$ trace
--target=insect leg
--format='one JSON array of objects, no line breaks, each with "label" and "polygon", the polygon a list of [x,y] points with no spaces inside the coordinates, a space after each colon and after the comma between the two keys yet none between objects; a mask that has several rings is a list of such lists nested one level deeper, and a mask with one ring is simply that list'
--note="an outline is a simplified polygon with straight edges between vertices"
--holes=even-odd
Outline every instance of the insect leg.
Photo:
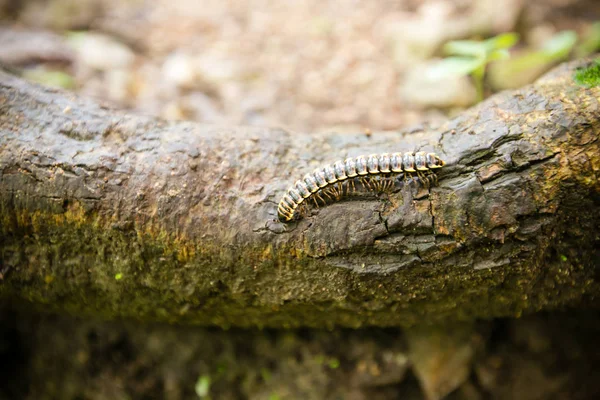
[{"label": "insect leg", "polygon": [[425,187],[429,187],[429,180],[428,180],[423,172],[424,171],[417,170],[417,176],[419,180]]},{"label": "insect leg", "polygon": [[323,199],[320,194],[323,192],[321,190],[320,192],[316,192],[314,195],[316,199],[320,200],[323,204],[324,207],[327,203],[326,200]]},{"label": "insect leg", "polygon": [[339,197],[336,199],[339,200],[343,195],[343,186],[341,181],[338,181],[337,184],[338,191]]},{"label": "insect leg", "polygon": [[329,201],[333,201],[335,199],[332,196],[331,188],[329,187],[323,189],[322,193]]},{"label": "insect leg", "polygon": [[429,171],[428,175],[428,179],[430,182],[430,186],[437,185],[437,176],[434,171],[430,170]]},{"label": "insect leg", "polygon": [[378,175],[376,178],[376,188],[379,193],[383,192],[383,179],[381,175]]},{"label": "insect leg", "polygon": [[438,184],[438,178],[436,173],[432,171],[431,173],[431,177],[433,182],[433,184],[437,186]]},{"label": "insect leg", "polygon": [[395,180],[394,177],[390,176],[388,176],[387,178],[386,176],[384,191],[388,192],[392,192],[394,188],[394,184]]},{"label": "insect leg", "polygon": [[374,190],[368,178],[361,177],[360,180],[360,181],[362,185],[365,190],[373,191]]},{"label": "insect leg", "polygon": [[317,196],[319,196],[315,193],[312,197],[312,200],[315,205],[316,208],[319,208],[319,205],[317,201]]},{"label": "insect leg", "polygon": [[349,185],[348,181],[345,181],[341,183],[342,192],[344,196],[347,196],[349,192]]},{"label": "insect leg", "polygon": [[329,193],[333,196],[333,200],[338,200],[340,196],[337,189],[337,185],[335,185],[329,187]]},{"label": "insect leg", "polygon": [[349,185],[348,190],[351,190],[351,193],[354,194],[356,192],[355,181],[354,179],[350,179],[349,181]]}]

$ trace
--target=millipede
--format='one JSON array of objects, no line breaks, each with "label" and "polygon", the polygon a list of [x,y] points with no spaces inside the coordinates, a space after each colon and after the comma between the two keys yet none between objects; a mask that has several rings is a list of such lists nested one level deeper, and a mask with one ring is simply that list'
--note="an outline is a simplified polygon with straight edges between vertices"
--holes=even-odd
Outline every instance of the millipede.
[{"label": "millipede", "polygon": [[295,220],[297,208],[305,202],[312,201],[318,207],[320,201],[324,206],[328,201],[335,201],[341,199],[344,195],[355,191],[356,183],[360,184],[367,190],[382,192],[389,191],[394,188],[396,178],[402,175],[405,180],[416,175],[422,183],[429,185],[437,180],[435,170],[444,166],[445,162],[435,153],[417,152],[418,153],[408,152],[404,153],[392,153],[374,154],[367,156],[359,156],[337,161],[335,163],[318,168],[293,184],[285,193],[278,205],[278,217],[283,223]]}]

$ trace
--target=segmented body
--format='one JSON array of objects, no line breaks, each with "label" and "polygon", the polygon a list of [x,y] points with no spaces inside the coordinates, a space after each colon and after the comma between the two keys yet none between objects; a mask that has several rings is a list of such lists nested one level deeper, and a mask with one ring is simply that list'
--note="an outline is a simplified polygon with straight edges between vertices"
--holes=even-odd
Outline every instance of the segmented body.
[{"label": "segmented body", "polygon": [[278,217],[283,223],[294,219],[297,208],[306,201],[313,200],[317,206],[319,200],[325,205],[324,197],[336,200],[349,190],[354,190],[354,181],[358,180],[365,187],[372,190],[385,191],[392,188],[394,180],[397,176],[402,175],[409,177],[415,174],[424,182],[428,183],[432,179],[436,179],[433,170],[442,167],[445,163],[434,153],[416,152],[418,153],[406,152],[408,153],[376,154],[345,159],[317,169],[296,182],[288,189],[278,205]]}]

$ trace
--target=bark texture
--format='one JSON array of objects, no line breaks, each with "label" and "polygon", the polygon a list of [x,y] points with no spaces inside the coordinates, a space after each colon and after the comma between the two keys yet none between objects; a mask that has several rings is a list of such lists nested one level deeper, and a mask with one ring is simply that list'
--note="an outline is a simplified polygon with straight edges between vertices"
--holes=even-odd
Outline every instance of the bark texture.
[{"label": "bark texture", "polygon": [[[534,84],[517,91],[500,93],[438,128],[372,134],[297,134],[278,129],[212,126],[183,122],[179,123],[129,115],[68,93],[42,88],[0,72],[0,296],[6,300],[27,301],[47,310],[65,310],[76,314],[225,326],[321,327],[410,326],[417,323],[499,317],[569,306],[592,307],[599,305],[600,203],[600,89],[576,86],[572,79],[573,70],[587,61],[563,65]],[[435,151],[449,164],[439,172],[439,186],[427,189],[411,183],[388,197],[360,197],[323,207],[298,222],[283,224],[276,220],[277,202],[289,184],[322,163],[360,154],[424,149]]]}]

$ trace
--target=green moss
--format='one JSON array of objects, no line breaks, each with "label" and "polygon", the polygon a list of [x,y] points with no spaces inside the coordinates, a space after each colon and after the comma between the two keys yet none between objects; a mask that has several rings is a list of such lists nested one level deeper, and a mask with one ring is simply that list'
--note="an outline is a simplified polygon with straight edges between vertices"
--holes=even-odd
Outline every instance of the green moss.
[{"label": "green moss", "polygon": [[577,70],[574,75],[573,78],[576,83],[582,86],[590,87],[599,86],[600,84],[600,58],[595,60],[594,64],[586,68]]},{"label": "green moss", "polygon": [[[159,321],[221,326],[225,328],[233,326],[286,327],[308,326],[317,327],[405,326],[448,319],[466,320],[518,315],[529,310],[550,309],[569,303],[597,289],[595,284],[577,285],[590,279],[590,268],[572,274],[581,262],[566,249],[558,252],[568,257],[568,261],[549,265],[530,259],[514,260],[510,267],[475,270],[461,265],[416,267],[389,274],[367,274],[326,264],[323,260],[302,256],[284,245],[260,244],[240,249],[222,246],[205,240],[200,244],[184,236],[170,233],[160,226],[140,223],[128,229],[112,228],[113,222],[74,204],[63,214],[2,208],[0,218],[9,222],[0,228],[0,255],[2,263],[14,266],[0,286],[0,296],[26,300],[45,310],[108,318],[125,317],[148,321]],[[323,358],[322,365],[334,369],[339,367],[339,361]],[[543,277],[549,288],[536,291],[534,287]],[[470,254],[457,253],[455,257],[458,263]]]}]

